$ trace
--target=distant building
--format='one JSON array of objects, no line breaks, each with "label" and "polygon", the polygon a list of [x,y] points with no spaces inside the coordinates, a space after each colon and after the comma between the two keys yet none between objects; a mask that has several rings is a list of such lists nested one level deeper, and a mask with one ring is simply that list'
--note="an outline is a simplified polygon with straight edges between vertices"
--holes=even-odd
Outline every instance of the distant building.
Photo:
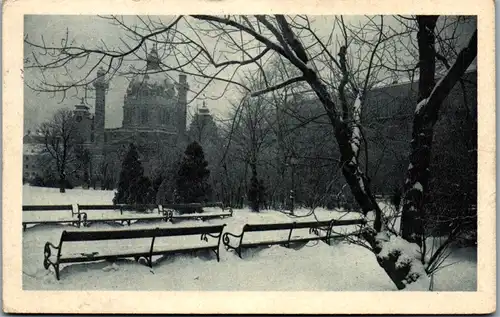
[{"label": "distant building", "polygon": [[[372,180],[372,190],[377,193],[392,193],[395,186],[402,185],[408,165],[408,159],[414,114],[418,93],[418,81],[414,81],[375,88],[368,92],[362,114],[362,124],[369,148],[369,174],[375,175]],[[459,121],[464,119],[461,117],[470,115],[472,119],[477,120],[477,70],[467,71],[462,77],[465,90],[465,96],[460,81],[455,85],[448,96],[444,101],[439,112],[440,116],[434,130],[434,139],[439,135],[450,133],[448,129],[449,121],[444,118],[453,118]],[[360,159],[364,160],[364,154],[360,153]]]},{"label": "distant building", "polygon": [[[89,108],[82,99],[81,103],[75,106],[74,113],[75,124],[78,132],[77,141],[89,150],[91,156],[89,169],[93,179],[99,182],[108,177],[102,173],[112,173],[111,177],[116,183],[121,167],[121,162],[131,142],[137,146],[146,173],[151,172],[156,167],[161,156],[170,155],[184,149],[187,139],[187,93],[189,88],[185,74],[180,74],[178,82],[173,83],[160,68],[160,62],[157,51],[154,47],[147,56],[145,73],[136,75],[131,81],[125,91],[124,95],[122,127],[118,128],[106,129],[104,125],[106,115],[106,93],[108,86],[104,69],[99,69],[93,84],[95,88],[95,113],[91,113]],[[28,176],[38,173],[42,173],[40,169],[32,167],[30,156],[25,153],[24,175]],[[24,139],[25,151],[31,152],[32,144],[43,145],[43,139],[33,137],[28,134]],[[209,110],[204,106],[205,111]]]},{"label": "distant building", "polygon": [[[94,82],[96,93],[94,125],[93,130],[95,139],[91,148],[92,158],[95,174],[99,174],[99,170],[103,164],[108,164],[115,173],[114,178],[117,178],[122,160],[130,143],[134,143],[138,148],[146,173],[151,172],[157,164],[159,157],[175,151],[185,141],[186,132],[187,96],[188,86],[185,74],[180,74],[178,83],[173,84],[164,73],[160,71],[160,62],[156,49],[153,48],[147,57],[145,74],[136,75],[131,81],[124,94],[123,115],[122,128],[104,129],[105,113],[105,97],[108,84],[105,78],[105,73],[102,69],[98,71],[97,78]],[[92,138],[92,134],[88,134],[88,130],[81,130],[88,135],[86,139]]]},{"label": "distant building", "polygon": [[122,128],[105,129],[104,125],[105,119],[105,98],[108,85],[103,68],[99,70],[94,85],[96,93],[95,112],[92,129],[88,129],[89,124],[82,126],[80,131],[84,138],[92,143],[91,151],[95,161],[115,161],[114,155],[121,161],[122,152],[127,150],[130,143],[134,143],[142,155],[145,166],[157,154],[161,148],[174,147],[185,138],[186,128],[186,114],[188,85],[184,74],[179,75],[179,83],[173,84],[164,73],[160,71],[160,62],[156,49],[153,48],[147,57],[145,74],[136,75],[131,81],[124,94],[123,115]]},{"label": "distant building", "polygon": [[38,175],[42,175],[46,166],[44,158],[45,152],[44,138],[39,132],[33,133],[28,129],[28,133],[23,137],[23,180],[30,180]]},{"label": "distant building", "polygon": [[189,127],[188,134],[188,142],[196,141],[203,146],[211,142],[215,141],[218,137],[218,129],[216,124],[205,102],[203,102],[202,107],[198,108]]}]

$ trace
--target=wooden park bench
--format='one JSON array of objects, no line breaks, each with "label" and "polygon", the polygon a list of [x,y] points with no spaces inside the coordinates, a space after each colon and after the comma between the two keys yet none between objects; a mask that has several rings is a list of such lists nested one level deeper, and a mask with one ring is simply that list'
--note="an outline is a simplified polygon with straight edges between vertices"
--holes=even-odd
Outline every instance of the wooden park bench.
[{"label": "wooden park bench", "polygon": [[[260,246],[281,245],[288,247],[293,243],[306,243],[310,241],[316,241],[320,240],[330,244],[331,239],[338,237],[345,237],[345,235],[333,235],[333,228],[337,226],[356,225],[361,225],[365,224],[365,220],[361,219],[355,219],[351,220],[337,220],[321,221],[299,222],[268,224],[246,224],[243,229],[240,235],[233,234],[228,232],[224,233],[223,238],[223,243],[227,250],[235,250],[241,259],[241,250]],[[263,241],[244,241],[245,233],[252,232],[264,232],[266,231],[288,231],[288,238],[284,239],[271,239]],[[309,234],[315,234],[304,237],[293,237],[292,234],[295,229],[309,229]],[[237,243],[231,242],[231,237],[239,242]]]},{"label": "wooden park bench", "polygon": [[[230,207],[225,212],[225,206],[221,203],[207,203],[203,204],[199,203],[192,203],[190,204],[168,204],[160,206],[161,210],[169,219],[173,223],[184,220],[200,220],[205,221],[211,219],[222,219],[226,217],[232,217],[233,211]],[[174,214],[174,211],[185,209],[196,209],[209,208],[212,207],[218,207],[223,211],[219,213],[200,213],[178,214]]]},{"label": "wooden park bench", "polygon": [[[186,253],[204,250],[213,251],[216,255],[218,261],[220,261],[219,252],[220,241],[225,224],[221,225],[217,225],[198,227],[170,228],[162,228],[135,230],[90,231],[63,231],[58,246],[46,241],[44,248],[44,260],[43,264],[46,270],[51,266],[55,269],[56,277],[59,281],[59,268],[60,264],[91,262],[105,260],[112,261],[125,258],[133,258],[138,262],[141,257],[145,259],[149,267],[153,265],[152,257],[155,256],[179,253]],[[151,242],[142,247],[135,248],[131,246],[123,250],[118,248],[112,252],[108,251],[98,250],[86,253],[71,253],[72,248],[63,251],[63,242],[74,242],[83,243],[91,241],[111,241],[106,244],[107,249],[112,244],[111,240],[125,240],[127,239],[150,239]],[[191,235],[200,235],[200,245],[170,248],[164,245],[155,248],[155,239],[162,237],[193,236]],[[56,251],[53,256],[52,250]],[[212,238],[210,243],[208,237]]]},{"label": "wooden park bench", "polygon": [[111,210],[120,211],[120,215],[123,215],[123,211],[134,211],[159,208],[157,209],[160,210],[160,206],[151,204],[145,205],[127,205],[123,204],[119,205],[83,205],[77,204],[78,211],[82,216],[84,226],[89,226],[94,223],[108,223],[112,222],[117,223],[124,225],[126,222],[130,227],[131,221],[159,220],[163,220],[168,221],[168,215],[158,216],[154,215],[148,216],[138,216],[131,215],[120,217],[97,218],[93,219],[88,217],[88,211],[94,211]]},{"label": "wooden park bench", "polygon": [[67,219],[51,220],[40,220],[24,221],[24,219],[22,223],[23,227],[23,231],[27,229],[27,225],[46,224],[68,224],[73,225],[77,227],[80,227],[84,220],[79,213],[74,211],[72,205],[23,205],[22,208],[23,212],[26,211],[35,211],[39,212],[48,211],[71,211],[71,217]]},{"label": "wooden park bench", "polygon": [[152,204],[138,205],[117,204],[115,205],[82,205],[78,204],[77,206],[79,211],[83,210],[86,211],[94,210],[95,211],[109,210],[120,211],[120,214],[123,214],[123,211],[139,211],[148,209],[152,210],[160,207],[157,205]]}]

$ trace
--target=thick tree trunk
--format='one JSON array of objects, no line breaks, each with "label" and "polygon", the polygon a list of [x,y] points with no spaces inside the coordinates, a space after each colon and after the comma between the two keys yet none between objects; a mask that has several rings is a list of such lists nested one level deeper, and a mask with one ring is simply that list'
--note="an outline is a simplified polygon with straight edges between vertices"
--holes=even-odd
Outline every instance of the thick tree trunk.
[{"label": "thick tree trunk", "polygon": [[60,173],[59,182],[59,189],[60,193],[65,193],[66,178],[64,173]]},{"label": "thick tree trunk", "polygon": [[[415,112],[413,124],[410,159],[410,164],[404,186],[405,197],[403,204],[401,227],[403,238],[421,245],[424,231],[423,220],[424,218],[422,205],[423,201],[423,188],[427,188],[429,173],[429,165],[433,133],[433,124],[429,125],[429,119],[427,113],[421,113]],[[421,16],[417,18],[419,30],[417,36],[419,51],[419,66],[420,70],[419,77],[419,91],[417,103],[425,102],[425,100],[430,94],[435,85],[435,58],[436,54],[434,46],[435,42],[434,30],[436,25],[437,16]]]},{"label": "thick tree trunk", "polygon": [[424,226],[423,222],[425,218],[423,206],[425,192],[428,188],[429,176],[429,170],[434,126],[438,119],[439,110],[441,105],[453,87],[459,80],[475,58],[477,54],[477,31],[473,34],[467,47],[460,52],[456,61],[445,76],[434,86],[434,75],[430,76],[427,72],[435,71],[434,37],[432,33],[435,23],[435,17],[419,17],[419,28],[418,37],[419,41],[420,63],[419,102],[415,111],[412,135],[410,161],[405,182],[401,227],[401,234],[405,240],[422,245],[424,234]]},{"label": "thick tree trunk", "polygon": [[352,130],[346,121],[336,113],[335,105],[326,88],[317,78],[315,73],[312,71],[304,75],[307,81],[313,89],[323,104],[334,129],[335,137],[340,150],[341,158],[340,162],[343,175],[356,201],[359,205],[364,215],[367,215],[370,211],[374,211],[376,215],[375,220],[374,227],[376,231],[381,231],[381,215],[382,213],[371,192],[369,179],[362,171],[359,165],[357,154],[353,149],[352,142]]}]

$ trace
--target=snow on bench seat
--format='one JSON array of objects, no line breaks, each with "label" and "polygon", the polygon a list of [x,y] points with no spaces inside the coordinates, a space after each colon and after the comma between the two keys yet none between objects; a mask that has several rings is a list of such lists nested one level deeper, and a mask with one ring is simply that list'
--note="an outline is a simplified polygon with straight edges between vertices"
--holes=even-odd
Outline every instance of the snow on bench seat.
[{"label": "snow on bench seat", "polygon": [[81,215],[77,212],[73,212],[73,205],[22,205],[23,215],[23,230],[26,230],[28,225],[59,224],[69,224],[79,228],[82,220]]},{"label": "snow on bench seat", "polygon": [[[289,247],[293,243],[315,241],[323,241],[329,244],[331,239],[346,236],[343,234],[332,235],[333,231],[333,227],[340,226],[364,225],[365,221],[361,219],[341,220],[333,220],[326,221],[292,222],[290,223],[260,224],[245,224],[240,235],[233,234],[228,232],[224,233],[223,238],[223,242],[227,250],[235,250],[241,259],[242,249],[251,248],[259,246],[282,245]],[[237,242],[230,240],[239,240]]]},{"label": "snow on bench seat", "polygon": [[[192,227],[161,228],[132,230],[79,231],[63,231],[58,246],[46,241],[44,248],[44,266],[47,270],[51,265],[55,270],[57,279],[59,280],[59,264],[64,263],[72,263],[98,261],[132,257],[137,261],[141,258],[145,258],[149,266],[152,267],[152,257],[154,256],[184,252],[193,252],[203,250],[214,251],[219,262],[219,247],[222,234],[225,224],[219,225]],[[185,241],[187,236],[195,236],[188,239],[190,243],[171,243],[167,238],[176,238]],[[52,257],[52,249],[58,252]],[[65,247],[63,252],[63,242]],[[154,242],[158,239],[159,243]],[[69,253],[67,250],[69,244]]]}]

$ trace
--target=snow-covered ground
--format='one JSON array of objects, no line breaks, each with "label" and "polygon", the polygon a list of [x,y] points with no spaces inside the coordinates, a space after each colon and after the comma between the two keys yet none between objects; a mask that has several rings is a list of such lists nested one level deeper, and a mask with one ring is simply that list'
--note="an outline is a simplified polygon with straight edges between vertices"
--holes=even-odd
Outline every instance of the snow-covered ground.
[{"label": "snow-covered ground", "polygon": [[[61,280],[57,282],[54,271],[43,268],[43,248],[46,241],[58,243],[62,230],[111,230],[123,228],[112,224],[99,223],[84,229],[60,225],[40,225],[30,228],[23,233],[23,289],[28,290],[210,290],[229,291],[233,290],[280,291],[388,291],[396,289],[371,252],[357,245],[337,242],[330,246],[323,242],[311,242],[298,249],[275,246],[246,251],[241,259],[221,245],[221,261],[217,262],[214,256],[206,254],[169,256],[156,258],[152,269],[132,260],[122,260],[115,263],[99,262],[61,266]],[[212,224],[227,224],[225,231],[238,234],[246,223],[269,223],[282,222],[358,218],[357,214],[344,212],[339,210],[333,211],[318,208],[315,213],[306,217],[292,218],[282,212],[267,210],[255,214],[246,209],[234,210],[233,217],[206,221],[181,221],[174,224],[162,222],[131,224],[131,229],[166,227],[202,226]],[[446,261],[445,265],[458,262],[439,271],[434,278],[434,291],[475,291],[477,271],[476,248],[463,248],[455,251]],[[23,204],[111,204],[114,193],[109,191],[74,189],[61,194],[55,189],[23,186]],[[99,217],[118,217],[119,211],[89,211],[89,219]],[[50,213],[44,212],[43,217],[70,217],[70,211]],[[170,239],[169,243],[180,244],[189,243],[188,238]],[[23,220],[36,219],[41,215],[24,212]],[[121,245],[125,248],[138,247],[140,242],[128,241],[131,245]],[[301,215],[307,215],[311,211],[303,209],[296,212]],[[356,226],[350,226],[347,231],[355,230]],[[268,237],[277,233],[268,233]],[[66,246],[73,251],[73,246]]]}]

